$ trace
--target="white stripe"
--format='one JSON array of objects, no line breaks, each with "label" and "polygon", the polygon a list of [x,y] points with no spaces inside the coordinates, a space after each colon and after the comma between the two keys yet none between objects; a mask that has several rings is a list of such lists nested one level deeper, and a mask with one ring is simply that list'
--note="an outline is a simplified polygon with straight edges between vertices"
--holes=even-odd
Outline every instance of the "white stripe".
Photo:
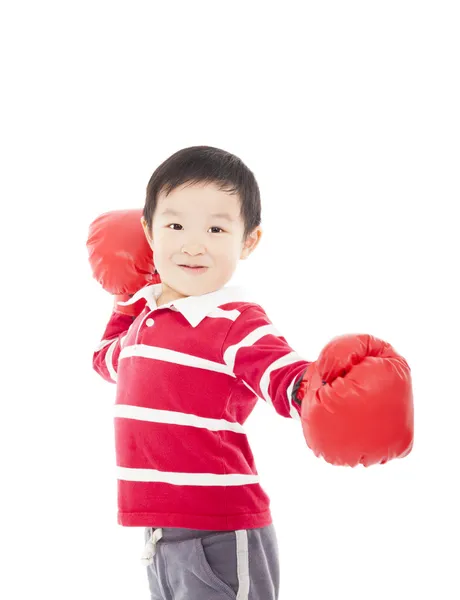
[{"label": "white stripe", "polygon": [[234,321],[239,317],[241,313],[237,310],[236,309],[230,310],[225,310],[220,308],[216,308],[216,309],[206,315],[206,317],[217,318],[226,318],[232,321]]},{"label": "white stripe", "polygon": [[273,325],[269,324],[257,328],[251,332],[242,340],[238,343],[228,347],[223,356],[225,362],[233,373],[236,355],[238,350],[243,347],[249,347],[263,337],[271,334],[277,337],[283,337],[280,333]]},{"label": "white stripe", "polygon": [[117,374],[114,367],[113,362],[113,354],[118,340],[116,338],[112,343],[110,347],[108,349],[105,356],[105,362],[110,376],[115,383],[117,380]]},{"label": "white stripe", "polygon": [[301,421],[301,418],[298,412],[293,403],[292,394],[293,389],[296,381],[300,375],[301,374],[297,374],[293,379],[287,390],[287,396],[288,402],[290,406],[290,415],[294,420]]},{"label": "white stripe", "polygon": [[179,412],[119,404],[115,404],[114,409],[115,417],[139,420],[151,422],[189,426],[216,431],[230,431],[245,434],[245,429],[241,424],[228,421],[224,419],[217,419],[201,417],[196,415]]},{"label": "white stripe", "polygon": [[95,352],[97,352],[104,348],[106,346],[112,343],[113,343],[114,340],[112,339],[108,340],[102,340],[96,347],[94,351]]},{"label": "white stripe", "polygon": [[258,475],[232,474],[192,473],[169,472],[152,469],[143,469],[129,468],[117,466],[116,468],[117,478],[120,480],[142,482],[155,482],[168,483],[174,485],[207,486],[238,486],[261,483]]},{"label": "white stripe", "polygon": [[263,400],[256,392],[245,380],[241,379],[241,380],[243,383],[256,397],[261,399],[262,400]]},{"label": "white stripe", "polygon": [[235,377],[232,371],[224,364],[214,362],[200,357],[164,348],[140,344],[135,345],[129,345],[122,349],[119,359],[130,357],[140,357],[183,365],[226,374],[230,376]]},{"label": "white stripe", "polygon": [[260,389],[263,397],[267,402],[273,406],[273,402],[268,392],[270,382],[270,378],[271,372],[275,370],[294,363],[305,360],[298,355],[294,350],[288,354],[274,361],[266,370],[262,376],[260,382]]},{"label": "white stripe", "polygon": [[236,541],[237,563],[238,589],[236,600],[248,600],[249,598],[250,581],[249,570],[249,559],[248,536],[247,530],[235,530]]}]

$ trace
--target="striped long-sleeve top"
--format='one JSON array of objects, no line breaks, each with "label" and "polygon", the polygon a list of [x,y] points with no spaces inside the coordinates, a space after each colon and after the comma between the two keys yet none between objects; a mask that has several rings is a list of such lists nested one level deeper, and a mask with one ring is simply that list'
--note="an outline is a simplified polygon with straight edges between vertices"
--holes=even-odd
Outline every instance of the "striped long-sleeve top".
[{"label": "striped long-sleeve top", "polygon": [[156,303],[162,289],[162,283],[144,287],[129,302],[135,302],[142,296],[147,301],[143,311],[136,319],[113,311],[98,348],[93,355],[93,367],[106,381],[116,383],[115,432],[118,491],[118,523],[123,526],[174,527],[209,530],[230,530],[260,528],[271,524],[270,501],[261,484],[244,426],[258,399],[268,402],[282,417],[300,420],[300,403],[295,399],[302,377],[310,363],[297,354],[273,325],[260,305],[246,300],[245,290],[240,287],[226,287],[206,295],[182,298],[158,307]]}]

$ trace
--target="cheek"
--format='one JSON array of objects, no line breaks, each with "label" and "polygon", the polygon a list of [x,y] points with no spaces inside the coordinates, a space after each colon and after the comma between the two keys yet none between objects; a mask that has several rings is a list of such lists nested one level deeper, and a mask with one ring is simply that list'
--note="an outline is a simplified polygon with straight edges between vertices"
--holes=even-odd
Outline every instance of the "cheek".
[{"label": "cheek", "polygon": [[169,252],[174,250],[172,241],[170,236],[165,232],[160,230],[159,232],[155,232],[154,243],[154,251],[156,250],[157,254],[163,256],[167,256]]},{"label": "cheek", "polygon": [[238,261],[239,257],[239,247],[235,244],[230,243],[224,245],[216,250],[215,258],[220,262],[218,263],[225,265],[232,266]]}]

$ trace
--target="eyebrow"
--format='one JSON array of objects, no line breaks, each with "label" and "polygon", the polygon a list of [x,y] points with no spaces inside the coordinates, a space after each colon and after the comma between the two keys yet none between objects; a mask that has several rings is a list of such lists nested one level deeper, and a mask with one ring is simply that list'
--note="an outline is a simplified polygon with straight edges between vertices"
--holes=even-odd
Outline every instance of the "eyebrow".
[{"label": "eyebrow", "polygon": [[[233,222],[234,219],[227,213],[215,213],[210,215],[210,217],[215,218],[220,218]],[[160,214],[162,215],[169,215],[179,217],[183,214],[172,209],[167,209]]]}]

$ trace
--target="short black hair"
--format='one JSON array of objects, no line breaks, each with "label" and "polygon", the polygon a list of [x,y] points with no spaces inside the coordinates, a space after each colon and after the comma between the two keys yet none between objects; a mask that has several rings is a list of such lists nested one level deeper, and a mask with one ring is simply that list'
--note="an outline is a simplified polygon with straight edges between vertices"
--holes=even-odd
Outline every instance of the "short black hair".
[{"label": "short black hair", "polygon": [[240,200],[241,213],[244,224],[244,240],[261,222],[261,203],[259,187],[253,172],[237,156],[218,148],[207,146],[194,146],[179,150],[163,162],[153,173],[147,186],[143,215],[150,231],[158,200],[158,196],[162,191],[167,195],[176,188],[186,184],[213,183],[218,186],[221,191],[238,195]]}]

